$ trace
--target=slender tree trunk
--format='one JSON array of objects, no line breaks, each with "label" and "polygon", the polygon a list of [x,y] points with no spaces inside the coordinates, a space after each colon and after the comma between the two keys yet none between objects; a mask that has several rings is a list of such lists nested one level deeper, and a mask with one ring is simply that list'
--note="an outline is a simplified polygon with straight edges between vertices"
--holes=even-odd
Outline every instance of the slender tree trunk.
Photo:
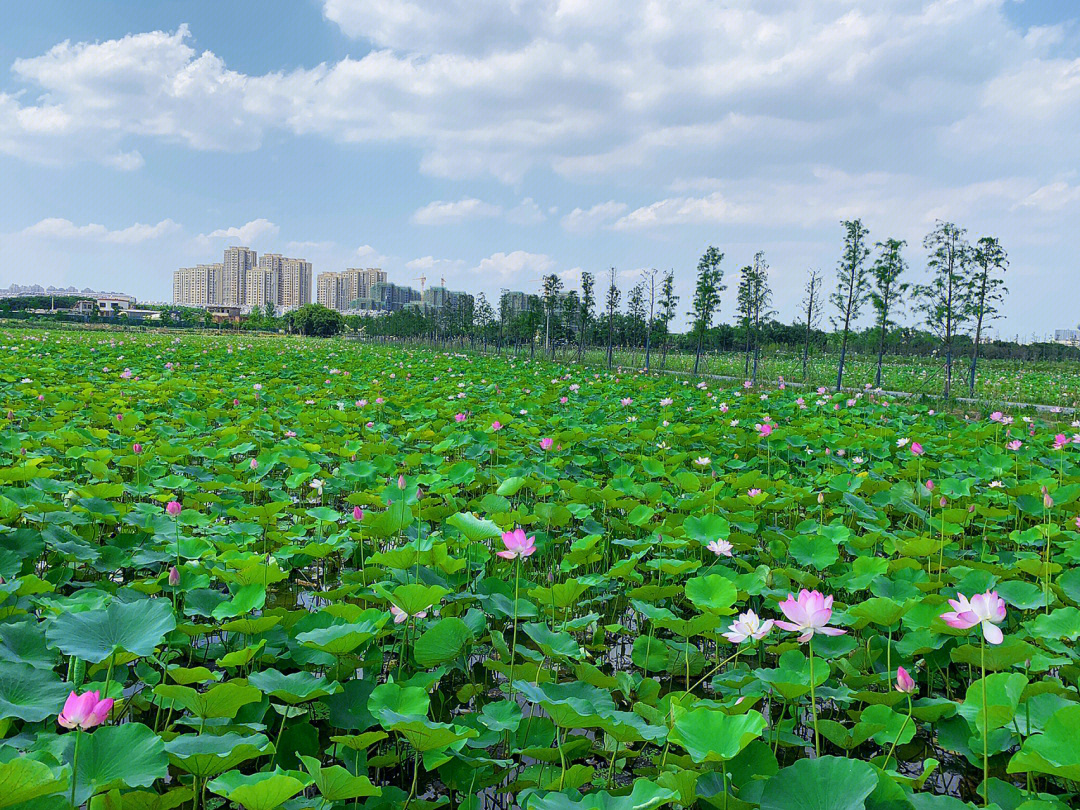
[{"label": "slender tree trunk", "polygon": [[811,330],[811,321],[809,313],[808,314],[804,343],[804,349],[802,359],[802,376],[804,381],[806,380],[807,376],[808,354]]},{"label": "slender tree trunk", "polygon": [[878,352],[877,365],[875,381],[875,387],[880,388],[881,384],[883,357],[885,341],[885,325],[887,322],[887,309],[881,318]]},{"label": "slender tree trunk", "polygon": [[697,376],[699,368],[700,359],[702,348],[703,336],[701,332],[699,332],[698,339],[696,346],[695,358],[693,370],[693,375]]},{"label": "slender tree trunk", "polygon": [[841,391],[848,338],[848,320],[845,318],[845,327],[843,332],[842,343],[838,366],[838,373],[836,387],[837,392]]}]

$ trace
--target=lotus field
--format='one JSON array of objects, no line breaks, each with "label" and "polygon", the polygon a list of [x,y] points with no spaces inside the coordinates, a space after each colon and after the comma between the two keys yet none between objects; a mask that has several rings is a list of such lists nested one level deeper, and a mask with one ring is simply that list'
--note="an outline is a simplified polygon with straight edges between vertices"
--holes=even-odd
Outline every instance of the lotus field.
[{"label": "lotus field", "polygon": [[1080,450],[1069,427],[1005,412],[966,417],[883,395],[723,383],[516,359],[294,338],[0,330],[0,808],[146,810],[178,808],[457,808],[865,810],[1062,810],[1080,805],[1080,529]]}]

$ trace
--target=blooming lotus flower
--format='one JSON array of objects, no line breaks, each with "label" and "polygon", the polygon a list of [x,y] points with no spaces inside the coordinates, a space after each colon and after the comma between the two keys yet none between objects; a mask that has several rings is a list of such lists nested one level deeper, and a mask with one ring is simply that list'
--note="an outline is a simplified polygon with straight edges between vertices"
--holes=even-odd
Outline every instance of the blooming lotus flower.
[{"label": "blooming lotus flower", "polygon": [[546,451],[550,450],[554,443],[553,439],[545,437],[540,440],[540,446],[542,450]]},{"label": "blooming lotus flower", "polygon": [[700,466],[706,466],[711,463],[711,459],[706,456],[698,456],[694,461],[694,463]]},{"label": "blooming lotus flower", "polygon": [[794,595],[789,593],[789,597],[778,605],[789,621],[778,620],[774,623],[783,629],[800,633],[798,641],[802,643],[810,640],[816,632],[833,637],[844,634],[847,630],[826,626],[831,617],[833,599],[832,595],[824,596],[817,590],[811,591],[802,588],[797,599]]},{"label": "blooming lotus flower", "polygon": [[760,640],[770,633],[774,623],[772,619],[762,622],[758,616],[751,610],[743,613],[730,625],[729,629],[722,634],[733,644],[738,644],[750,638]]},{"label": "blooming lotus flower", "polygon": [[911,442],[911,451],[914,455],[919,456],[924,455],[924,450],[922,445],[918,442]]},{"label": "blooming lotus flower", "polygon": [[1020,449],[1023,443],[1017,439],[1012,441],[1007,444],[1007,448],[1013,451],[1016,451]]},{"label": "blooming lotus flower", "polygon": [[1069,439],[1063,434],[1057,434],[1054,439],[1054,450],[1060,450],[1064,446],[1069,443]]},{"label": "blooming lotus flower", "polygon": [[996,626],[1006,618],[1006,608],[1004,600],[994,590],[976,594],[970,599],[958,593],[956,599],[949,599],[949,604],[955,609],[940,615],[946,624],[957,629],[968,629],[978,624],[981,625],[983,636],[988,643],[996,645],[1003,642],[1003,632]]},{"label": "blooming lotus flower", "polygon": [[721,539],[717,539],[709,542],[706,547],[710,551],[719,556],[732,557],[732,545],[729,541]]},{"label": "blooming lotus flower", "polygon": [[502,423],[497,420],[492,422],[491,427],[492,431],[500,431],[503,427]]},{"label": "blooming lotus flower", "polygon": [[457,413],[454,418],[456,422],[461,422],[465,421],[467,417],[465,413]]},{"label": "blooming lotus flower", "polygon": [[762,490],[758,488],[752,488],[747,491],[748,497],[753,498],[761,494]]},{"label": "blooming lotus flower", "polygon": [[623,407],[627,407],[631,405],[633,401],[631,397],[621,398],[620,403]]},{"label": "blooming lotus flower", "polygon": [[991,413],[989,419],[994,422],[1001,422],[1004,415],[1001,411],[996,411]]},{"label": "blooming lotus flower", "polygon": [[775,428],[775,425],[767,422],[755,425],[761,438],[768,438]]},{"label": "blooming lotus flower", "polygon": [[95,690],[78,695],[73,690],[69,695],[57,720],[61,726],[70,729],[78,728],[86,730],[104,723],[115,701],[111,698],[101,699],[100,692]]},{"label": "blooming lotus flower", "polygon": [[912,694],[916,689],[916,683],[903,666],[899,666],[897,672],[897,676],[895,685],[895,689],[900,692],[906,694]]},{"label": "blooming lotus flower", "polygon": [[664,398],[660,400],[660,406],[665,407],[670,406],[673,402],[673,398]]},{"label": "blooming lotus flower", "polygon": [[420,611],[412,616],[397,606],[398,605],[391,604],[389,608],[395,624],[400,624],[405,622],[410,618],[426,618],[428,612],[424,611]]},{"label": "blooming lotus flower", "polygon": [[180,581],[180,574],[176,566],[170,566],[168,573],[168,584],[172,587],[178,586]]},{"label": "blooming lotus flower", "polygon": [[166,506],[166,512],[171,516],[175,517],[179,515],[182,511],[182,507],[179,502],[174,500],[169,502]]},{"label": "blooming lotus flower", "polygon": [[310,482],[310,487],[315,490],[321,496],[323,491],[324,485],[324,481],[316,478]]},{"label": "blooming lotus flower", "polygon": [[506,550],[497,552],[497,556],[506,559],[521,559],[531,556],[536,550],[534,536],[526,536],[524,530],[519,527],[512,531],[502,533],[501,538]]}]

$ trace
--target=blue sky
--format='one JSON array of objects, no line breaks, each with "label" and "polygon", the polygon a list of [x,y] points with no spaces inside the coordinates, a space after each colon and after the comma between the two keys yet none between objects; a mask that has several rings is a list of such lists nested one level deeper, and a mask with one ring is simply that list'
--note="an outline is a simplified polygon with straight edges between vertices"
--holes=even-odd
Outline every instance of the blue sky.
[{"label": "blue sky", "polygon": [[494,297],[500,287],[532,289],[542,273],[557,272],[573,287],[582,271],[617,267],[627,289],[646,267],[673,268],[687,308],[697,258],[710,242],[724,250],[729,286],[720,317],[731,318],[736,271],[760,249],[767,253],[780,319],[793,318],[808,267],[819,267],[830,281],[840,250],[840,219],[861,215],[875,239],[907,239],[912,282],[925,276],[921,239],[937,217],[953,219],[977,236],[999,236],[1010,254],[1010,295],[997,331],[1011,337],[1076,326],[1080,209],[1080,6],[1072,2],[993,0],[743,0],[721,4],[704,0],[502,0],[304,0],[297,2],[40,2],[11,6],[0,34],[0,232],[0,287],[14,282],[118,288],[149,300],[166,299],[175,267],[219,259],[228,243],[310,258],[318,271],[378,265],[406,284],[422,275]]}]

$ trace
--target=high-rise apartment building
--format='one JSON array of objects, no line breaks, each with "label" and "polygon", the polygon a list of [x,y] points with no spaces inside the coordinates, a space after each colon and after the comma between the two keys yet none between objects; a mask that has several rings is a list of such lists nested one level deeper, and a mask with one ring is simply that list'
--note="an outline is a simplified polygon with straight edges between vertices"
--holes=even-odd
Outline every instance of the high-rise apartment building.
[{"label": "high-rise apartment building", "polygon": [[317,302],[326,307],[343,311],[350,309],[357,300],[370,298],[373,285],[387,282],[387,273],[379,268],[349,268],[343,271],[320,273],[317,280]]},{"label": "high-rise apartment building", "polygon": [[224,267],[223,288],[223,296],[225,300],[216,303],[242,306],[247,304],[247,288],[248,272],[257,266],[257,252],[249,248],[238,246],[231,246],[225,249],[223,263]]},{"label": "high-rise apartment building", "polygon": [[312,264],[304,259],[283,258],[280,286],[280,304],[285,310],[294,309],[311,303],[312,271]]},{"label": "high-rise apartment building", "polygon": [[281,303],[281,272],[262,266],[260,261],[260,266],[249,270],[247,276],[245,306],[263,309],[268,303],[277,308]]},{"label": "high-rise apartment building", "polygon": [[173,303],[189,306],[203,306],[226,303],[222,300],[224,293],[224,263],[202,264],[193,267],[181,268],[173,273]]}]

